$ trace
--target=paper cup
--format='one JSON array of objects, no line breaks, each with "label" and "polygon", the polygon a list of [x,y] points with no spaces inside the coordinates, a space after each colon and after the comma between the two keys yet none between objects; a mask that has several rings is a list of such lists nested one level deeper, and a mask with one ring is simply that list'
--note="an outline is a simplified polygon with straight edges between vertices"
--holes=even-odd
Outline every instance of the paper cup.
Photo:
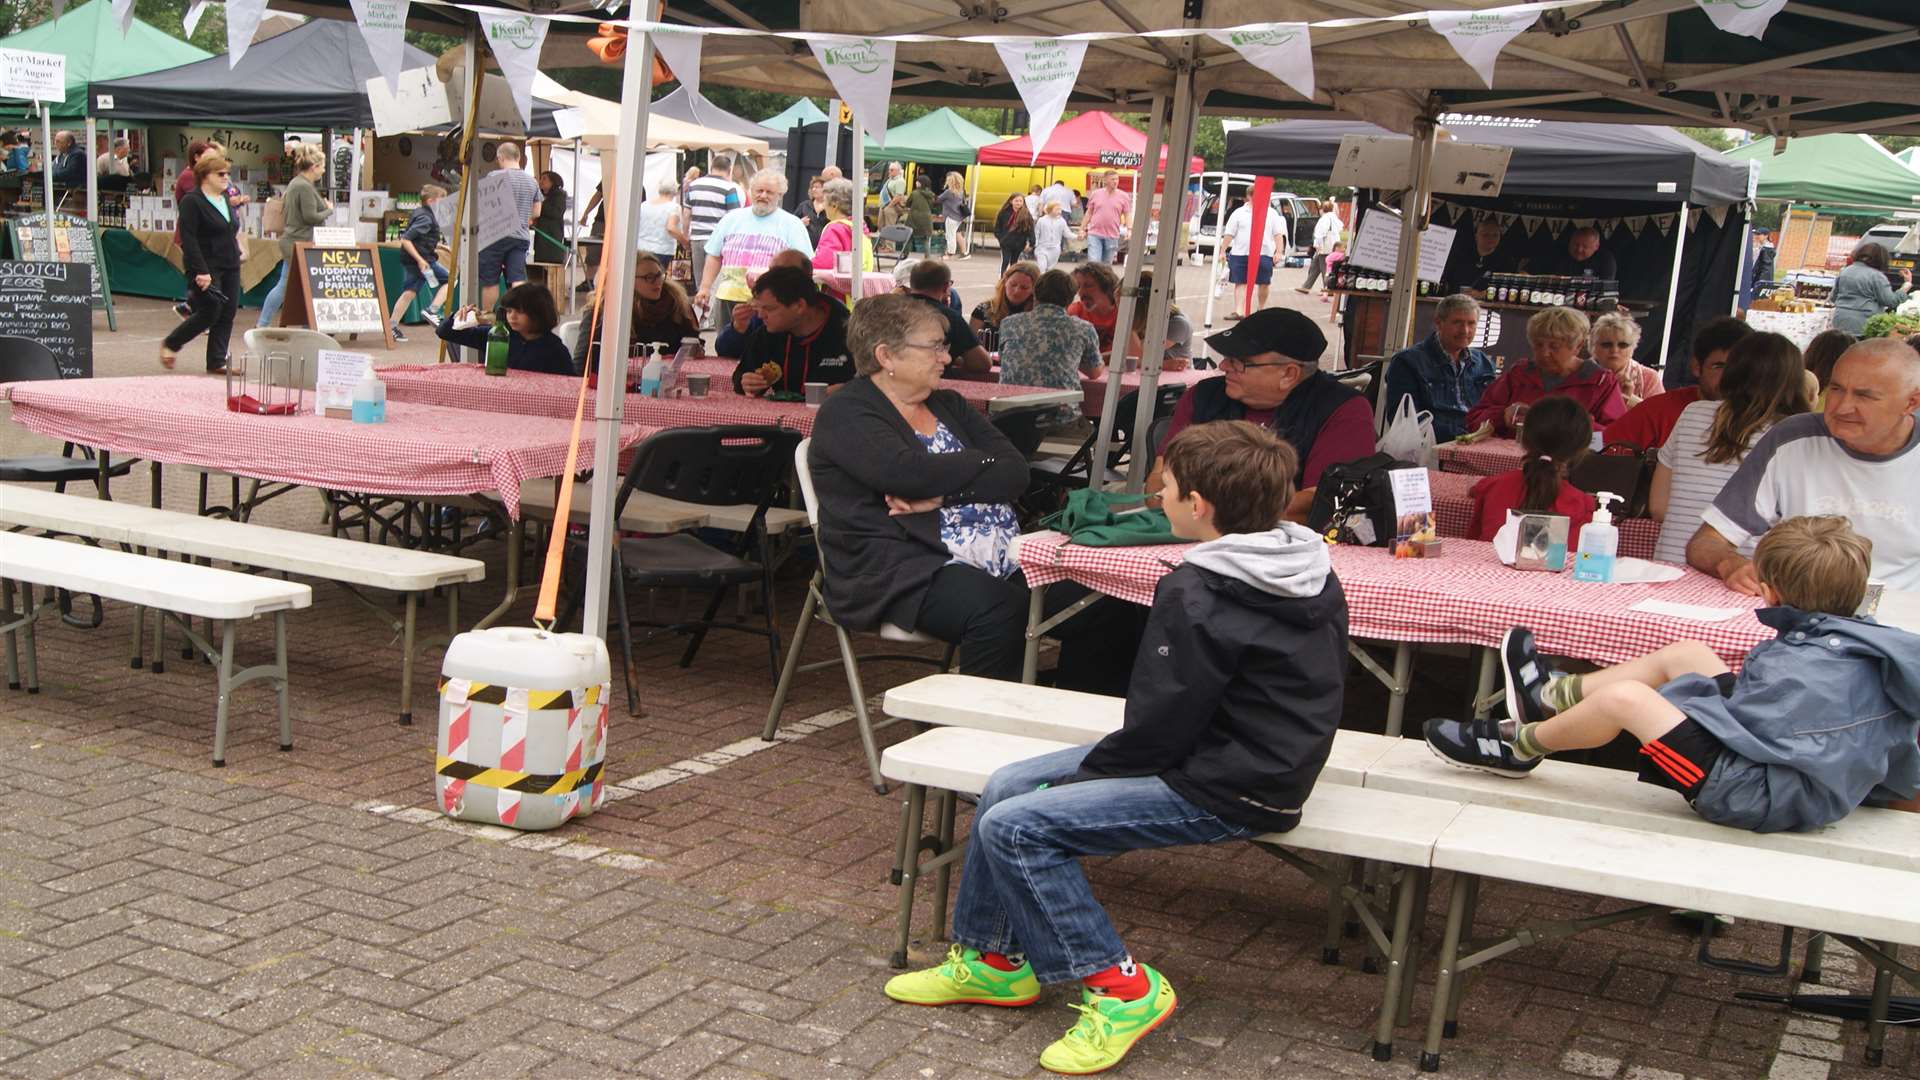
[{"label": "paper cup", "polygon": [[686,387],[690,397],[704,397],[708,395],[710,375],[701,373],[687,373],[685,377]]},{"label": "paper cup", "polygon": [[828,383],[820,382],[809,382],[804,384],[805,394],[805,403],[810,408],[819,408],[826,400]]}]

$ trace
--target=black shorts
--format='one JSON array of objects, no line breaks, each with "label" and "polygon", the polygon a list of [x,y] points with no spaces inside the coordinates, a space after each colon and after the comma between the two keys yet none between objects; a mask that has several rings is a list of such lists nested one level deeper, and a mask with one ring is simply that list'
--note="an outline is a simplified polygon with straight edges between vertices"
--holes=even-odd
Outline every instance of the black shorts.
[{"label": "black shorts", "polygon": [[[1689,716],[1661,737],[1641,747],[1642,760],[1638,772],[1638,780],[1677,791],[1691,802],[1697,795],[1716,762],[1727,750],[1719,739]],[[1737,677],[1731,673],[1724,673],[1715,678],[1722,697],[1730,697]]]}]

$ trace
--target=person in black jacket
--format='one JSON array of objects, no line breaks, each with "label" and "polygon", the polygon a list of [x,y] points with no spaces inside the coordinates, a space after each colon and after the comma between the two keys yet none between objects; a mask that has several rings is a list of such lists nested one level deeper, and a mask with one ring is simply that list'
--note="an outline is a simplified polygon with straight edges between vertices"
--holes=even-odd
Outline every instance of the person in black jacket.
[{"label": "person in black jacket", "polygon": [[187,317],[164,339],[160,352],[161,365],[172,370],[179,350],[203,331],[207,333],[206,371],[212,374],[225,373],[231,333],[240,291],[240,258],[237,217],[227,195],[230,168],[226,157],[214,150],[201,155],[192,168],[198,185],[181,200],[177,210],[184,270],[189,283]]},{"label": "person in black jacket", "polygon": [[[575,374],[572,357],[566,345],[553,331],[557,321],[557,312],[550,292],[543,286],[523,283],[507,290],[499,302],[511,333],[508,337],[508,369],[562,375]],[[437,327],[436,336],[453,344],[477,350],[484,359],[490,327],[481,325],[456,330],[454,323],[464,315],[477,315],[476,309],[470,305],[462,311],[448,314]]]},{"label": "person in black jacket", "polygon": [[1161,973],[1132,959],[1090,888],[1076,858],[1147,848],[1226,841],[1292,828],[1331,749],[1343,706],[1347,608],[1323,540],[1305,527],[1280,521],[1298,468],[1292,448],[1271,432],[1243,420],[1191,427],[1166,448],[1162,498],[1174,533],[1201,541],[1160,582],[1127,697],[1123,727],[1095,744],[1036,757],[998,769],[979,798],[953,918],[953,947],[941,966],[893,978],[885,990],[894,999],[924,1006],[967,1002],[1014,1006],[1036,1001],[1042,983],[1080,981],[1086,987],[1079,1024],[1040,1055],[1043,1068],[1077,1075],[1112,1067],[1176,1006],[1176,994]]},{"label": "person in black jacket", "polygon": [[735,392],[755,396],[771,393],[801,394],[806,383],[844,384],[856,374],[849,353],[847,307],[818,290],[810,267],[774,266],[759,275],[753,284],[753,308],[761,325],[748,330],[732,380]]}]

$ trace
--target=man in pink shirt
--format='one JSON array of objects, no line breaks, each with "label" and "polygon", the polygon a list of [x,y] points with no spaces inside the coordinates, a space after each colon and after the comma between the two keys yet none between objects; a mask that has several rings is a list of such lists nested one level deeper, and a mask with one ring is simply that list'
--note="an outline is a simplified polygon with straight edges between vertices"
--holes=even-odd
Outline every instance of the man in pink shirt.
[{"label": "man in pink shirt", "polygon": [[1127,219],[1131,212],[1131,196],[1118,190],[1118,172],[1110,170],[1104,174],[1101,188],[1088,196],[1082,223],[1082,234],[1087,243],[1087,257],[1090,262],[1113,264],[1118,259],[1121,238],[1127,231]]}]

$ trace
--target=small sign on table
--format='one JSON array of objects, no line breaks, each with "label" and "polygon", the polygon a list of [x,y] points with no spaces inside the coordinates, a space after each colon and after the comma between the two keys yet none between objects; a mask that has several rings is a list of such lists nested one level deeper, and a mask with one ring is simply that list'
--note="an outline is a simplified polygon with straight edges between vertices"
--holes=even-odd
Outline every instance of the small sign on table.
[{"label": "small sign on table", "polygon": [[354,388],[372,367],[372,358],[369,354],[332,350],[319,350],[316,354],[316,408],[321,415],[343,419],[351,419]]}]

